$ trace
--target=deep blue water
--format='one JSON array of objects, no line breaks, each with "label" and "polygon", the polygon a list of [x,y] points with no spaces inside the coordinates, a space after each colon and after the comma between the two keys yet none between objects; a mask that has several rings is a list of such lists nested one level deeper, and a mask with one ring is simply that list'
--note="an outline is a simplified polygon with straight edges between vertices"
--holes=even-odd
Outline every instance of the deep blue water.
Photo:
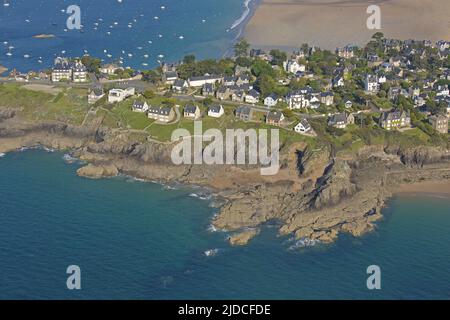
[{"label": "deep blue water", "polygon": [[[3,0],[0,3],[0,64],[23,71],[41,69],[52,65],[55,56],[82,56],[85,52],[110,62],[122,56],[125,66],[145,69],[157,65],[159,60],[174,61],[194,52],[198,58],[214,58],[221,57],[239,34],[244,24],[230,28],[246,13],[243,0],[124,0],[120,3],[115,0],[8,0],[10,7],[3,7]],[[84,32],[77,30],[65,31],[68,15],[65,11],[69,5],[78,5],[81,10],[81,22]],[[32,37],[38,34],[54,34],[57,38],[49,39],[36,39]],[[251,7],[257,2],[252,0]]]},{"label": "deep blue water", "polygon": [[[136,181],[125,177],[101,180],[91,180],[77,177],[75,173],[80,164],[68,164],[62,159],[63,154],[33,150],[24,152],[10,153],[0,159],[0,299],[63,299],[95,298],[140,299],[333,299],[393,299],[448,299],[450,292],[450,249],[450,200],[443,198],[397,198],[392,200],[384,212],[386,217],[377,230],[359,239],[343,236],[333,245],[291,250],[289,239],[277,237],[276,229],[268,227],[246,247],[232,248],[225,242],[226,234],[208,232],[209,221],[217,211],[209,206],[209,202],[191,197],[192,189],[165,190],[161,185]],[[381,268],[382,290],[370,292],[366,287],[366,267],[377,264]],[[82,291],[70,291],[66,289],[66,268],[70,265],[80,265]],[[216,248],[220,250],[216,256],[206,257],[203,251]]]}]

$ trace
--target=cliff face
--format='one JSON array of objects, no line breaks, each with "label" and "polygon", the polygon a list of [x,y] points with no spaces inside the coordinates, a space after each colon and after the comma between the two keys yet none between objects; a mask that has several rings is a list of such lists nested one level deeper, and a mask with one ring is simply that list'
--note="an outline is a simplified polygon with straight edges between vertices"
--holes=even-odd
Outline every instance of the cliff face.
[{"label": "cliff face", "polygon": [[350,159],[333,157],[327,149],[312,151],[303,145],[296,145],[289,150],[288,155],[283,155],[283,166],[277,176],[262,177],[258,168],[252,167],[192,165],[173,166],[170,155],[173,145],[154,142],[134,132],[96,127],[73,126],[54,122],[31,123],[18,120],[13,110],[0,110],[0,153],[26,146],[42,145],[53,148],[72,150],[73,155],[89,162],[87,166],[77,171],[79,175],[95,178],[115,176],[120,172],[144,179],[163,181],[173,181],[210,187],[225,201],[213,223],[217,228],[231,231],[230,243],[234,245],[245,244],[258,234],[261,226],[270,221],[277,221],[280,225],[279,231],[281,235],[294,234],[297,239],[306,238],[328,242],[333,241],[340,232],[347,232],[357,236],[374,228],[373,222],[381,218],[380,210],[394,187],[399,184],[430,179],[450,179],[450,159],[448,150],[428,147],[406,149],[370,147]]}]

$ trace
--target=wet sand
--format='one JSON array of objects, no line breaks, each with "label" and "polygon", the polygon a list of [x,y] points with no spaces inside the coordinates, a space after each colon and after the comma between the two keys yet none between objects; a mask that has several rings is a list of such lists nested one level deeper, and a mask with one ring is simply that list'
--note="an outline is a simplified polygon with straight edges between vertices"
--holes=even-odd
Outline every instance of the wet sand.
[{"label": "wet sand", "polygon": [[377,30],[369,30],[365,24],[369,16],[366,12],[368,6],[372,4],[380,5],[381,11],[382,32],[388,37],[404,39],[450,40],[450,0],[301,0],[263,0],[245,29],[245,36],[253,46],[258,47],[298,48],[303,42],[329,49],[333,49],[351,43],[362,45],[366,44]]},{"label": "wet sand", "polygon": [[423,194],[434,195],[440,197],[450,197],[450,181],[446,180],[441,181],[431,181],[421,182],[410,184],[401,185],[396,191],[396,194],[413,196],[418,195],[425,195]]}]

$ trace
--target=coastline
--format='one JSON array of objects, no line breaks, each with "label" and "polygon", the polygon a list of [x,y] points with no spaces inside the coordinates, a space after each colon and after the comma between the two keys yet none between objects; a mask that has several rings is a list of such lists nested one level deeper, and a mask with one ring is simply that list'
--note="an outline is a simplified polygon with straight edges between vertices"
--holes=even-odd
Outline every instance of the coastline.
[{"label": "coastline", "polygon": [[293,235],[295,239],[329,243],[334,242],[342,232],[358,237],[377,228],[375,222],[382,218],[382,212],[387,200],[391,198],[402,184],[426,181],[450,181],[450,172],[448,151],[422,147],[405,150],[396,149],[386,150],[381,146],[379,155],[372,157],[374,149],[368,149],[349,160],[333,156],[326,150],[311,155],[307,149],[300,149],[308,155],[303,165],[305,169],[301,176],[295,173],[297,162],[288,162],[278,175],[267,179],[261,176],[258,169],[234,166],[185,165],[177,166],[170,163],[171,145],[138,140],[124,130],[87,126],[75,126],[57,122],[28,122],[17,117],[14,112],[4,111],[0,127],[0,153],[38,145],[55,150],[70,150],[70,155],[86,163],[77,173],[81,176],[97,179],[124,175],[164,184],[177,183],[189,186],[198,186],[211,190],[211,195],[225,200],[220,205],[220,211],[212,220],[213,229],[225,231],[230,234],[229,241],[231,245],[245,245],[259,234],[261,227],[271,221],[279,221],[279,234],[283,236]]},{"label": "coastline", "polygon": [[422,182],[418,182],[410,184],[404,184],[399,186],[393,195],[400,196],[412,196],[410,197],[419,196],[427,196],[443,198],[450,198],[450,181],[424,181]]},{"label": "coastline", "polygon": [[377,30],[369,30],[366,25],[366,21],[369,16],[366,11],[369,4],[379,5],[382,13],[382,32],[388,37],[399,39],[429,39],[434,41],[450,39],[450,2],[443,0],[379,0],[368,2],[364,0],[353,0],[349,1],[335,0],[262,0],[255,13],[245,28],[245,36],[253,46],[264,48],[298,48],[303,42],[326,49],[334,50],[337,46],[343,46],[349,43],[360,45],[366,44]]}]

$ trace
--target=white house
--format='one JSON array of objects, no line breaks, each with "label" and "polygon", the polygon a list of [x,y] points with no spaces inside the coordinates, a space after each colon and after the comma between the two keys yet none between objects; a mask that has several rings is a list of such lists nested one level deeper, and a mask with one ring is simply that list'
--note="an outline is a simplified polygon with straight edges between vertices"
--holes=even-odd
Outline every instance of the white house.
[{"label": "white house", "polygon": [[188,88],[188,82],[186,80],[180,79],[176,79],[178,80],[175,80],[172,86],[172,89],[175,91],[180,92]]},{"label": "white house", "polygon": [[311,131],[311,127],[307,120],[306,119],[302,119],[300,123],[295,126],[294,131],[298,133],[306,133],[310,131]]},{"label": "white house", "polygon": [[149,107],[147,103],[145,102],[139,101],[135,101],[133,104],[132,109],[133,111],[138,112],[144,113],[148,111]]},{"label": "white house", "polygon": [[217,82],[221,83],[223,81],[223,77],[215,75],[205,75],[207,76],[193,77],[192,77],[188,79],[188,83],[189,87],[202,87],[206,84],[214,84]]},{"label": "white house", "polygon": [[123,68],[118,66],[115,64],[106,64],[101,67],[99,71],[103,74],[110,75],[114,75],[117,70],[123,70]]},{"label": "white house", "polygon": [[299,64],[296,60],[289,60],[284,62],[283,63],[283,67],[285,71],[291,73],[295,74],[300,71],[301,72],[305,72],[306,70],[306,69],[305,65],[303,65]]},{"label": "white house", "polygon": [[365,91],[368,93],[377,93],[379,89],[379,85],[378,78],[376,75],[367,75],[365,79]]},{"label": "white house", "polygon": [[208,112],[208,116],[216,118],[219,118],[224,115],[224,109],[222,105],[215,105],[210,107],[209,106]]},{"label": "white house", "polygon": [[130,88],[124,89],[112,89],[109,91],[108,98],[108,102],[110,103],[121,102],[125,100],[127,98],[134,95],[135,93],[135,88],[131,87]]},{"label": "white house", "polygon": [[272,93],[272,94],[265,98],[264,101],[264,105],[268,107],[268,108],[275,107],[277,105],[278,101],[278,96],[274,93]]},{"label": "white house", "polygon": [[89,104],[93,104],[105,96],[105,92],[104,92],[103,88],[99,88],[98,87],[91,89],[91,90],[88,95],[88,102]]},{"label": "white house", "polygon": [[251,89],[245,96],[245,102],[249,103],[254,104],[258,103],[260,97],[260,93],[255,90],[256,89]]}]

